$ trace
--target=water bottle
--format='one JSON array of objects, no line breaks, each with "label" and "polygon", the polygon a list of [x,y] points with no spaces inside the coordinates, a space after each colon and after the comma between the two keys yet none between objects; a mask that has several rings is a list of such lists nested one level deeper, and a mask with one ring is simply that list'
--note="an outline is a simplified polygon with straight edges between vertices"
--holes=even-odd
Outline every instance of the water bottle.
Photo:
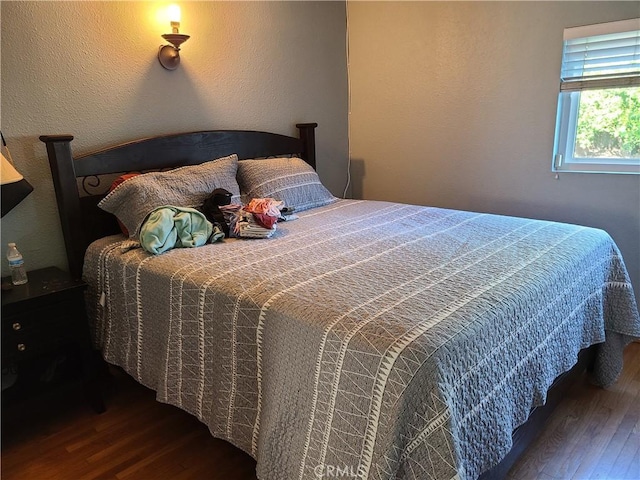
[{"label": "water bottle", "polygon": [[27,283],[28,279],[24,265],[24,261],[22,256],[16,247],[16,243],[9,243],[8,246],[7,257],[11,271],[12,281],[13,285],[21,285]]}]

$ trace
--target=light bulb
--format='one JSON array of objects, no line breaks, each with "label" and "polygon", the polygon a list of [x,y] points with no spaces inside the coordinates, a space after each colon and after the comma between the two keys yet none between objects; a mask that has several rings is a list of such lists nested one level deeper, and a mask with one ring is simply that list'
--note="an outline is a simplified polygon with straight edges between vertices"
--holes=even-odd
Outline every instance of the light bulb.
[{"label": "light bulb", "polygon": [[177,5],[173,4],[168,7],[168,16],[171,23],[177,23],[179,24],[181,20],[181,14],[180,7]]}]

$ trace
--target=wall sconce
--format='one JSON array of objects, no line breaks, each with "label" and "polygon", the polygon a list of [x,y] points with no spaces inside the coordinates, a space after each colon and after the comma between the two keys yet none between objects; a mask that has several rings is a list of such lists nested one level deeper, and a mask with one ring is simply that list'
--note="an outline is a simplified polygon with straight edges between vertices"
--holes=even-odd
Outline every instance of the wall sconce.
[{"label": "wall sconce", "polygon": [[172,33],[168,34],[163,34],[162,37],[172,45],[161,45],[158,54],[158,58],[161,65],[168,70],[173,70],[177,68],[180,62],[180,58],[179,53],[181,44],[187,41],[190,37],[189,35],[181,34],[179,33],[180,21],[181,20],[180,7],[176,5],[171,5],[168,9],[169,18],[172,29]]}]

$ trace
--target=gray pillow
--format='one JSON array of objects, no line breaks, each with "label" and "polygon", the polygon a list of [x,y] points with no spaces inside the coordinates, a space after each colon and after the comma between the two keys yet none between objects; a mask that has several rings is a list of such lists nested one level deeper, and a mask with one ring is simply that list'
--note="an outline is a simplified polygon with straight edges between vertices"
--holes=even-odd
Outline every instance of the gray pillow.
[{"label": "gray pillow", "polygon": [[238,180],[243,202],[247,203],[253,198],[273,198],[284,202],[286,207],[294,207],[298,211],[329,204],[338,200],[322,184],[315,170],[300,158],[294,157],[290,158],[275,158],[242,160],[238,162]]},{"label": "gray pillow", "polygon": [[182,167],[170,171],[146,173],[129,179],[120,184],[97,205],[104,210],[115,215],[124,225],[128,230],[130,238],[136,238],[140,228],[146,216],[155,208],[168,205],[182,207],[196,207],[202,204],[204,200],[216,188],[224,188],[232,193],[232,202],[240,202],[240,192],[236,177],[238,162],[237,155],[233,155],[209,161],[199,165]]}]

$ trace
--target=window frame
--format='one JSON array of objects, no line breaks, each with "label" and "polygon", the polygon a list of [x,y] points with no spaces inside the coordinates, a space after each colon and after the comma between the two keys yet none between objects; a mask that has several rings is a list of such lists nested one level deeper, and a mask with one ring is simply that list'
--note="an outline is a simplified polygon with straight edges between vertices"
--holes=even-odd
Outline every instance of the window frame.
[{"label": "window frame", "polygon": [[[620,74],[607,74],[599,76],[584,72],[582,76],[578,75],[566,79],[561,77],[558,99],[552,165],[552,172],[600,173],[619,174],[640,174],[640,157],[574,157],[581,92],[588,89],[600,91],[612,88],[623,88],[640,86],[640,69],[634,69],[640,57],[640,43],[637,39],[635,57],[626,64],[627,70]],[[640,32],[640,18],[565,29],[561,72],[565,66],[568,41],[585,39],[620,32]],[[588,47],[585,51],[585,65],[589,66],[588,51]]]},{"label": "window frame", "polygon": [[598,173],[621,174],[640,174],[640,157],[574,157],[580,99],[581,91],[568,91],[559,93],[558,102],[558,108],[556,120],[556,130],[552,168],[552,172]]}]

